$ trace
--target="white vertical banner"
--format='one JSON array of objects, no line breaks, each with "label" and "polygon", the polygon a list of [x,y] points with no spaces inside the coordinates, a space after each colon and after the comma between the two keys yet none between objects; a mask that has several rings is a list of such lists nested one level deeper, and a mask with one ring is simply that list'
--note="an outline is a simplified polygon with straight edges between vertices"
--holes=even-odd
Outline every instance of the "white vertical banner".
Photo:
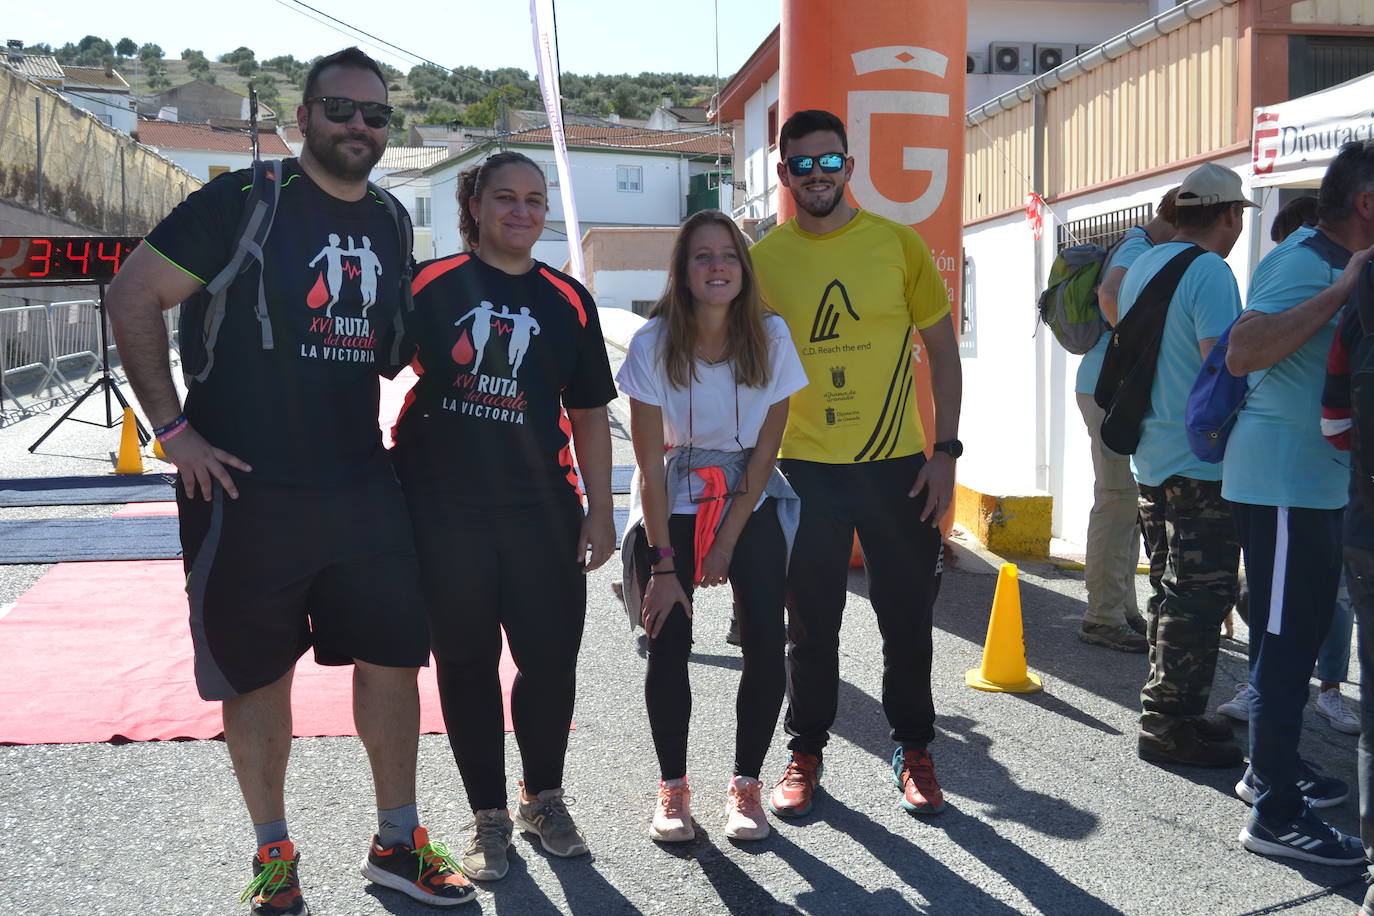
[{"label": "white vertical banner", "polygon": [[570,273],[581,282],[586,282],[580,235],[561,109],[560,76],[555,55],[553,0],[531,0],[531,17],[539,83],[549,124],[554,151],[569,251]]}]

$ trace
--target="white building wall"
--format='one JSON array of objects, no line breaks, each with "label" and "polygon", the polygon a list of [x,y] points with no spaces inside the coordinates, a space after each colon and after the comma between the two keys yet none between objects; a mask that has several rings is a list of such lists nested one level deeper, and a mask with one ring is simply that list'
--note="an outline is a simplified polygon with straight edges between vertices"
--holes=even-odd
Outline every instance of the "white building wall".
[{"label": "white building wall", "polygon": [[71,92],[63,91],[61,96],[75,106],[90,112],[115,129],[130,135],[137,128],[137,117],[131,98],[126,95],[94,92],[90,90],[74,90]]},{"label": "white building wall", "polygon": [[252,166],[252,157],[250,153],[178,149],[170,148],[153,148],[160,154],[176,163],[201,180],[208,181],[210,177],[209,170],[210,166],[226,166],[230,172]]},{"label": "white building wall", "polygon": [[[1036,288],[1035,259],[1040,258],[1045,278],[1056,254],[1057,224],[1147,203],[1156,204],[1166,191],[1179,183],[1191,167],[1051,205],[1040,243],[1032,241],[1024,215],[1018,214],[965,229],[964,248],[973,265],[970,278],[973,336],[963,338],[964,396],[960,431],[967,448],[959,467],[960,480],[978,491],[999,493],[1048,492],[1053,496],[1052,535],[1081,545],[1085,540],[1093,484],[1088,435],[1078,409],[1074,390],[1080,358],[1061,348],[1046,327],[1037,327],[1034,305],[1041,290]],[[1243,297],[1258,254],[1269,251],[1268,233],[1277,194],[1271,194],[1264,215],[1247,217],[1245,230],[1228,258]],[[1216,161],[1235,170],[1248,185],[1249,158],[1244,154]]]},{"label": "white building wall", "polygon": [[[741,210],[734,215],[738,218],[761,219],[777,213],[776,180],[776,168],[779,158],[776,148],[769,150],[776,139],[768,136],[768,109],[779,101],[780,76],[775,74],[746,101],[742,130],[736,130],[735,167],[735,180],[745,182],[745,201]],[[779,128],[786,117],[780,110],[778,122]]]},{"label": "white building wall", "polygon": [[596,270],[593,280],[596,302],[599,307],[630,310],[634,301],[657,301],[664,292],[667,282],[666,270]]}]

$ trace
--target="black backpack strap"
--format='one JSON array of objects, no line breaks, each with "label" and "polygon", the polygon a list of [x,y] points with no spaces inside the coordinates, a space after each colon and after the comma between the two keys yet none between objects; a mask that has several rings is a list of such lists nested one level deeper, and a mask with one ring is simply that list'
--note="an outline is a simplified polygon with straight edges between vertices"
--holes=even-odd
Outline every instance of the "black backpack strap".
[{"label": "black backpack strap", "polygon": [[1129,376],[1135,384],[1139,380],[1133,376],[1133,370],[1139,370],[1142,356],[1148,356],[1151,363],[1149,370],[1151,380],[1170,302],[1187,270],[1196,259],[1206,253],[1206,249],[1194,244],[1170,259],[1147,283],[1127,313],[1113,330],[1093,397],[1100,407],[1107,409],[1115,399],[1117,391]]}]

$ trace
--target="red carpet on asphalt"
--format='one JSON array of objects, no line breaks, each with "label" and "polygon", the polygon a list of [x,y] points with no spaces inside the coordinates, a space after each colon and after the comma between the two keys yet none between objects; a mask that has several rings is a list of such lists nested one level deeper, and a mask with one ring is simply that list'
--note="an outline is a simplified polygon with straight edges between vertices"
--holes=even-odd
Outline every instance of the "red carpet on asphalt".
[{"label": "red carpet on asphalt", "polygon": [[[0,620],[0,658],[0,742],[21,744],[102,742],[118,736],[137,741],[181,738],[212,738],[222,731],[219,704],[201,701],[195,688],[182,565],[179,561],[69,562],[53,566]],[[296,669],[293,727],[295,736],[355,736],[352,719],[351,667],[321,667],[308,652]],[[421,733],[444,733],[432,666],[420,672]],[[503,653],[501,668],[507,731],[511,730],[509,695],[516,669],[507,651]]]},{"label": "red carpet on asphalt", "polygon": [[112,517],[120,518],[127,517],[164,517],[177,515],[178,511],[176,501],[166,502],[134,503],[124,505],[124,506],[112,513]]}]

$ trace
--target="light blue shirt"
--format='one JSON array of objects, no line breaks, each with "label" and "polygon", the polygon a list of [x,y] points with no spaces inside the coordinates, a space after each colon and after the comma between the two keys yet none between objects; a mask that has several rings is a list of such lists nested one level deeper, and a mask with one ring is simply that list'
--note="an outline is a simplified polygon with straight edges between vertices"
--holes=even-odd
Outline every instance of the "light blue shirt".
[{"label": "light blue shirt", "polygon": [[[1176,475],[1204,481],[1218,481],[1222,478],[1221,465],[1198,460],[1188,445],[1185,423],[1187,400],[1203,363],[1198,341],[1219,337],[1242,311],[1238,286],[1230,268],[1221,256],[1208,251],[1188,266],[1170,302],[1151,391],[1151,404],[1142,423],[1140,442],[1131,462],[1138,483],[1149,486],[1159,486],[1168,478]],[[1167,263],[1189,246],[1185,243],[1169,241],[1140,255],[1126,274],[1119,293],[1119,316],[1124,318],[1148,283]]]},{"label": "light blue shirt", "polygon": [[[1335,317],[1293,353],[1271,368],[1249,374],[1251,394],[1230,436],[1223,465],[1223,496],[1230,501],[1256,505],[1324,509],[1342,509],[1348,502],[1349,467],[1347,456],[1330,445],[1320,432],[1321,394],[1325,380],[1326,362],[1339,318]],[[1275,315],[1301,304],[1329,287],[1342,274],[1302,241],[1315,234],[1314,228],[1303,226],[1261,260],[1252,278],[1246,309]]]},{"label": "light blue shirt", "polygon": [[[1076,376],[1075,393],[1094,394],[1111,335],[1111,329],[1106,329],[1092,349],[1083,355]],[[1127,231],[1122,242],[1102,268],[1101,278],[1105,280],[1109,271],[1118,267],[1129,268],[1141,254],[1151,249],[1153,243],[1143,228],[1136,226]]]}]

